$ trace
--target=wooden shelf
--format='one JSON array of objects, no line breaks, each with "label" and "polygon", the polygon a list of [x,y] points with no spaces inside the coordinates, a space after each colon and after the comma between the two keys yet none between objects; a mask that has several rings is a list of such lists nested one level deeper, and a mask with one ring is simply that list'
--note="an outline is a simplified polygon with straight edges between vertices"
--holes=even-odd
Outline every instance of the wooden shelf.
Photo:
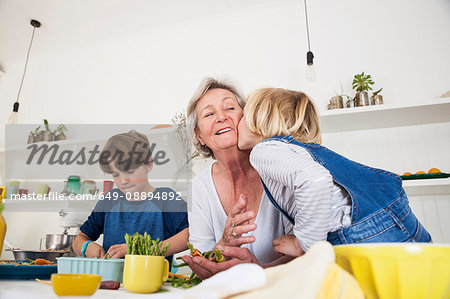
[{"label": "wooden shelf", "polygon": [[428,124],[433,123],[450,122],[450,97],[434,99],[427,102],[416,103],[408,105],[389,105],[389,104],[329,110],[321,112],[321,128],[323,133],[330,133],[346,131],[363,130],[382,128],[405,126]]},{"label": "wooden shelf", "polygon": [[408,196],[427,195],[446,195],[450,194],[450,178],[442,178],[440,179],[435,179],[413,180],[407,180],[403,181],[403,186]]}]

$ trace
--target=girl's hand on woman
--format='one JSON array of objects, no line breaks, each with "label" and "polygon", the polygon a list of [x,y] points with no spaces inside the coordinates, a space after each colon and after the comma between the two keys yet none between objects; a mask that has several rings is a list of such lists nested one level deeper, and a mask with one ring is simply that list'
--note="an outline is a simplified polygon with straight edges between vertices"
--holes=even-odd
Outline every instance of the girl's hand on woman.
[{"label": "girl's hand on woman", "polygon": [[285,255],[289,256],[294,257],[300,256],[304,254],[304,251],[300,246],[295,235],[284,235],[274,240],[272,244],[275,252],[280,255]]},{"label": "girl's hand on woman", "polygon": [[217,244],[217,245],[222,246],[226,246],[239,247],[244,244],[251,243],[255,241],[255,236],[241,236],[251,231],[256,230],[256,223],[249,223],[250,221],[255,219],[256,215],[253,211],[246,212],[247,199],[246,199],[245,195],[241,194],[238,202],[233,208],[226,220],[225,225],[223,236]]}]

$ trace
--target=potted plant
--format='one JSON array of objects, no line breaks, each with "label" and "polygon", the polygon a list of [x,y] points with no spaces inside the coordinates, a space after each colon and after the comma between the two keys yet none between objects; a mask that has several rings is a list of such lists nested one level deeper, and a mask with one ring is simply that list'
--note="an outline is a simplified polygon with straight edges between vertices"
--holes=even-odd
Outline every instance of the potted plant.
[{"label": "potted plant", "polygon": [[27,144],[34,143],[34,142],[38,142],[39,140],[38,141],[38,136],[40,131],[40,127],[42,126],[38,126],[34,131],[30,131],[28,138],[28,140]]},{"label": "potted plant", "polygon": [[47,119],[44,119],[45,132],[44,130],[43,133],[43,141],[53,141],[54,139],[54,134],[50,129]]},{"label": "potted plant", "polygon": [[366,106],[370,105],[368,90],[372,90],[371,84],[372,86],[374,83],[372,80],[371,75],[365,75],[363,71],[361,74],[356,74],[354,77],[352,84],[352,88],[356,90],[357,91],[356,96],[356,100],[355,105],[358,106]]},{"label": "potted plant", "polygon": [[346,104],[346,108],[351,108],[356,107],[355,103],[356,99],[356,97],[353,97],[353,98],[347,95],[344,96],[347,98]]},{"label": "potted plant", "polygon": [[170,245],[168,241],[163,247],[163,242],[158,239],[156,241],[151,239],[150,235],[146,233],[142,235],[136,232],[133,236],[125,234],[125,239],[127,246],[127,254],[125,257],[123,277],[123,284],[126,290],[136,293],[152,293],[158,291],[163,283],[168,279],[169,263],[164,257]]},{"label": "potted plant", "polygon": [[383,96],[378,94],[382,91],[383,88],[380,89],[374,92],[373,93],[371,97],[371,105],[379,105],[383,104]]},{"label": "potted plant", "polygon": [[354,107],[354,103],[352,98],[349,96],[343,93],[343,88],[341,83],[340,85],[341,89],[340,93],[335,92],[336,96],[334,96],[330,99],[330,103],[327,106],[328,110],[344,108],[343,97],[347,98],[346,107]]},{"label": "potted plant", "polygon": [[67,137],[64,132],[68,130],[64,124],[59,124],[61,125],[58,125],[54,132],[55,136],[55,140],[57,141],[61,140],[65,140]]}]

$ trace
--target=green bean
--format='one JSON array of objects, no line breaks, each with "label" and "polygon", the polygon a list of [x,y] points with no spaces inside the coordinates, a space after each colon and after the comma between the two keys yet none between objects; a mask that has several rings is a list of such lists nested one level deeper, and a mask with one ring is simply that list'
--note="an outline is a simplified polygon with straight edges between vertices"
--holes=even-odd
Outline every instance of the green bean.
[{"label": "green bean", "polygon": [[150,235],[145,232],[143,236],[137,232],[131,236],[126,233],[124,238],[127,245],[127,253],[133,255],[146,255],[165,256],[171,244],[168,241],[163,247],[163,242],[158,237],[156,240],[152,240]]},{"label": "green bean", "polygon": [[200,283],[202,280],[199,278],[193,273],[190,278],[182,278],[174,276],[168,278],[167,282],[172,283],[170,284],[174,287],[178,287],[180,286],[184,288],[190,288]]}]

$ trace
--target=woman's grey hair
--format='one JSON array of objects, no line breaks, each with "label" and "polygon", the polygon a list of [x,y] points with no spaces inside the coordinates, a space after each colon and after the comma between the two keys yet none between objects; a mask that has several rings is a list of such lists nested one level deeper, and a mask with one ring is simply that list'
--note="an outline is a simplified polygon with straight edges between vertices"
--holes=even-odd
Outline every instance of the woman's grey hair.
[{"label": "woman's grey hair", "polygon": [[222,89],[227,90],[234,94],[240,107],[243,109],[245,105],[245,100],[237,86],[231,82],[227,80],[221,79],[215,79],[211,77],[205,77],[202,81],[192,97],[188,105],[187,110],[188,123],[191,124],[192,130],[192,136],[194,145],[199,154],[200,154],[206,158],[210,157],[214,158],[214,155],[211,149],[205,145],[202,145],[196,136],[195,129],[198,128],[198,116],[196,112],[196,107],[199,101],[209,90],[216,89]]}]

